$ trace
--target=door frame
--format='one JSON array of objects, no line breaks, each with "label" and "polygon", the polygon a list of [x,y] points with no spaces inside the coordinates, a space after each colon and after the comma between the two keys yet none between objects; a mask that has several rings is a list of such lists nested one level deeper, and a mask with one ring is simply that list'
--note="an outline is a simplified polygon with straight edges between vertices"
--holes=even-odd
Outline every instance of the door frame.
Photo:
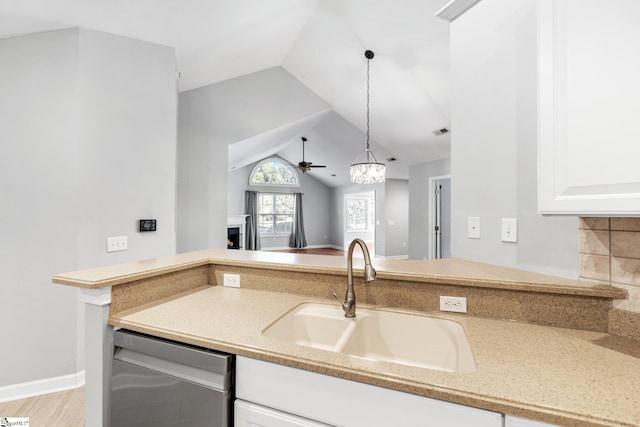
[{"label": "door frame", "polygon": [[447,175],[443,175],[430,177],[428,181],[429,196],[428,201],[429,205],[428,210],[428,225],[427,223],[428,231],[427,235],[428,245],[428,260],[435,259],[435,239],[436,237],[434,228],[435,226],[435,207],[436,203],[435,188],[436,182],[446,179],[451,179],[451,174]]},{"label": "door frame", "polygon": [[374,203],[374,209],[373,213],[374,217],[374,229],[372,233],[373,239],[373,247],[368,247],[371,256],[375,256],[375,250],[377,246],[377,224],[378,222],[376,213],[377,209],[377,191],[373,190],[346,192],[343,195],[343,250],[346,252],[351,242],[348,238],[347,215],[347,199],[352,196],[356,196],[360,195],[367,196],[371,195]]}]

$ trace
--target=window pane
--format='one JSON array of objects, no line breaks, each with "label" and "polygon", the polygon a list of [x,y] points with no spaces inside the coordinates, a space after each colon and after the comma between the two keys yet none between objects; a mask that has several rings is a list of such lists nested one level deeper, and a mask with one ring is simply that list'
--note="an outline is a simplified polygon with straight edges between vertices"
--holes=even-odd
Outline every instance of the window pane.
[{"label": "window pane", "polygon": [[289,194],[285,195],[284,193],[279,195],[275,195],[276,203],[276,208],[275,212],[278,213],[289,213],[289,214],[293,213],[294,205],[294,196]]},{"label": "window pane", "polygon": [[264,184],[290,186],[298,186],[297,178],[294,171],[292,170],[290,166],[282,163],[279,160],[275,159],[274,160],[266,161],[257,167],[252,173],[250,181],[253,184]]},{"label": "window pane", "polygon": [[295,201],[295,196],[291,194],[261,193],[259,196],[259,214],[260,224],[259,222],[260,233],[275,233],[290,234],[292,231],[293,218]]},{"label": "window pane", "polygon": [[347,215],[347,230],[371,230],[375,229],[375,200],[372,198],[352,197],[348,197],[346,201]]},{"label": "window pane", "polygon": [[276,215],[276,225],[275,232],[278,233],[291,233],[292,229],[292,216],[290,215]]},{"label": "window pane", "polygon": [[260,214],[274,213],[274,199],[272,194],[260,194],[259,197],[259,210]]},{"label": "window pane", "polygon": [[261,215],[263,214],[259,215],[259,224],[260,232],[262,233],[269,232],[273,232],[273,228],[274,216],[272,215]]}]

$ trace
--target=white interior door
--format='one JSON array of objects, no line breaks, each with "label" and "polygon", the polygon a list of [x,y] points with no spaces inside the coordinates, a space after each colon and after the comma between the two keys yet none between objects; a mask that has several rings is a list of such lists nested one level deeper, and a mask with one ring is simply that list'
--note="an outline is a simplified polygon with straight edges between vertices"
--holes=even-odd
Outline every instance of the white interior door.
[{"label": "white interior door", "polygon": [[[376,221],[375,210],[376,204],[375,195],[375,191],[362,192],[345,194],[344,199],[345,221],[344,240],[344,249],[346,250],[353,239],[358,238],[362,239],[366,244],[371,256],[375,256],[375,239]],[[361,256],[360,251],[355,251],[354,256]]]}]

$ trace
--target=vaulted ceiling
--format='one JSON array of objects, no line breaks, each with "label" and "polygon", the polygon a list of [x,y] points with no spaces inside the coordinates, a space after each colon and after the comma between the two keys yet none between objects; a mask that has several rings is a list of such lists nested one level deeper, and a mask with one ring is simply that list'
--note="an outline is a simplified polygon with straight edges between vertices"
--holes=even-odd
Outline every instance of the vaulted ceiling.
[{"label": "vaulted ceiling", "polygon": [[[434,17],[434,13],[446,4],[448,0],[24,0],[3,0],[0,4],[0,38],[75,26],[107,32],[175,47],[180,74],[180,90],[185,91],[278,66],[282,67],[330,105],[334,113],[332,130],[350,127],[361,131],[350,150],[321,141],[333,132],[317,131],[317,123],[280,134],[280,140],[258,135],[246,146],[260,146],[277,151],[294,164],[300,160],[300,137],[311,133],[317,146],[323,146],[310,161],[326,164],[340,159],[347,164],[364,148],[366,124],[366,49],[374,50],[375,56],[370,63],[370,111],[371,139],[385,152],[377,157],[396,157],[401,164],[411,165],[448,157],[450,150],[450,134],[436,136],[433,131],[450,126],[449,94],[450,90],[448,23]],[[322,174],[331,172],[314,169],[313,174],[333,186]],[[398,178],[406,178],[407,170],[396,167]]]}]

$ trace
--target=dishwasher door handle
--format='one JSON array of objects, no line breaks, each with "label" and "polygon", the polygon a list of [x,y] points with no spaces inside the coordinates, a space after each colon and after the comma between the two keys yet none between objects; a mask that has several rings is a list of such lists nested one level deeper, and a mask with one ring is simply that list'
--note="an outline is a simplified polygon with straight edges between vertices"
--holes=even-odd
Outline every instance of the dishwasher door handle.
[{"label": "dishwasher door handle", "polygon": [[171,376],[188,381],[214,389],[223,390],[227,388],[227,380],[225,375],[196,367],[181,364],[173,361],[123,348],[119,348],[114,355],[114,359],[123,362],[142,367]]}]

